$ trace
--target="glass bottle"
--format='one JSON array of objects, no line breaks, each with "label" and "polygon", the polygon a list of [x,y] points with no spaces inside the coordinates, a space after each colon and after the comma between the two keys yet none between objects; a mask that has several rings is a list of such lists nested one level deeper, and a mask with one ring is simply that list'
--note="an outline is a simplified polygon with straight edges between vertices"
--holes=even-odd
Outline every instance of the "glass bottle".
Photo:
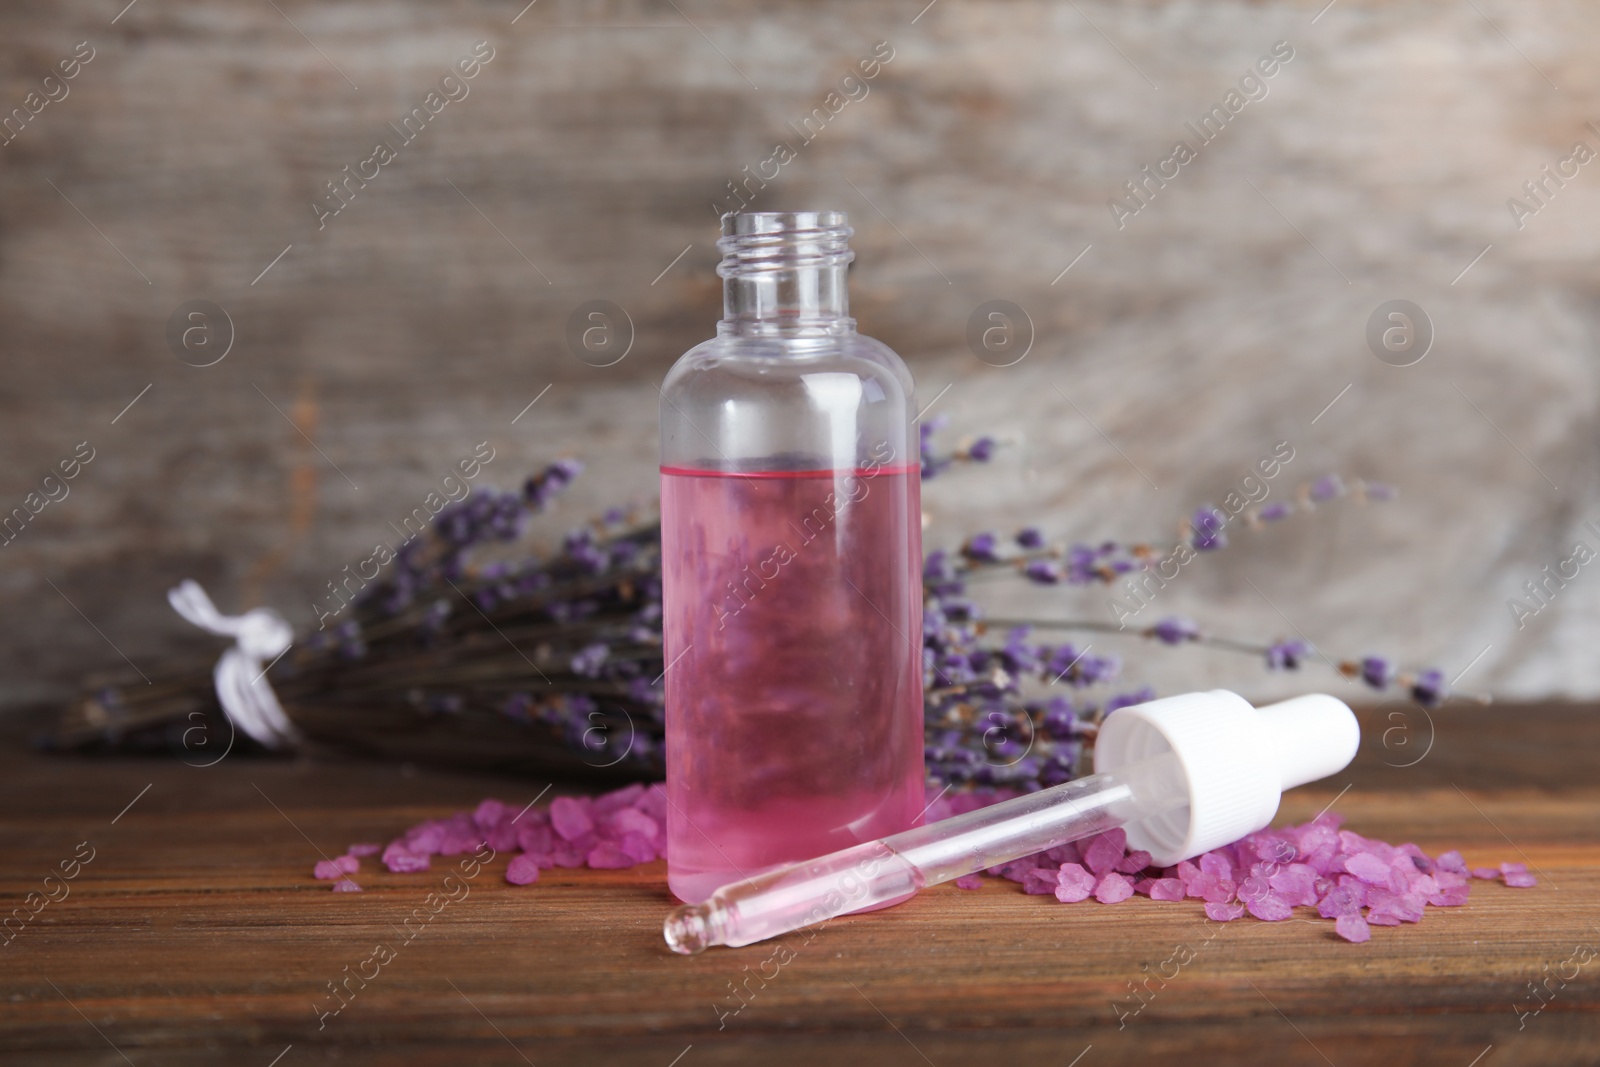
[{"label": "glass bottle", "polygon": [[725,311],[716,336],[682,355],[660,388],[669,887],[680,900],[696,904],[730,881],[920,825],[924,803],[920,510],[920,455],[911,374],[892,349],[857,332],[846,301],[851,229],[840,212],[745,213],[724,216],[720,247]]}]

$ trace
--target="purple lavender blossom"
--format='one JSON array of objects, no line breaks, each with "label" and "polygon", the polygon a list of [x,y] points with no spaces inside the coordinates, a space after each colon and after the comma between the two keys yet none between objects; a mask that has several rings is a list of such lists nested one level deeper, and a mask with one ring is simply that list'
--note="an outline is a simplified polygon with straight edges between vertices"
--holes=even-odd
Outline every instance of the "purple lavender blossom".
[{"label": "purple lavender blossom", "polygon": [[969,458],[980,463],[986,463],[992,458],[998,444],[993,437],[983,436],[976,440],[967,451]]},{"label": "purple lavender blossom", "polygon": [[1175,645],[1199,638],[1199,627],[1193,620],[1179,617],[1168,617],[1160,620],[1148,631],[1156,638],[1166,644]]},{"label": "purple lavender blossom", "polygon": [[586,646],[572,657],[570,664],[572,672],[582,677],[595,678],[600,677],[602,667],[609,655],[609,646],[603,643],[594,643]]},{"label": "purple lavender blossom", "polygon": [[1369,656],[1362,659],[1360,663],[1360,675],[1363,681],[1374,689],[1382,690],[1386,688],[1394,678],[1395,668],[1391,661],[1383,657],[1375,656]]},{"label": "purple lavender blossom", "polygon": [[1258,513],[1258,517],[1262,522],[1274,523],[1289,517],[1294,511],[1293,504],[1286,502],[1276,502],[1262,507]]},{"label": "purple lavender blossom", "polygon": [[1062,573],[1058,564],[1051,560],[1037,559],[1028,562],[1024,569],[1024,574],[1029,580],[1039,584],[1051,585],[1058,584],[1062,579]]},{"label": "purple lavender blossom", "polygon": [[1421,671],[1411,689],[1413,699],[1425,707],[1436,707],[1442,703],[1448,694],[1449,690],[1441,671],[1434,669]]},{"label": "purple lavender blossom", "polygon": [[1290,639],[1275,643],[1268,648],[1266,655],[1267,667],[1272,670],[1286,669],[1291,670],[1296,669],[1315,651],[1310,644],[1300,639]]},{"label": "purple lavender blossom", "polygon": [[1324,503],[1343,494],[1345,490],[1342,480],[1337,474],[1329,474],[1318,478],[1312,485],[1309,492],[1310,499],[1317,503]]},{"label": "purple lavender blossom", "polygon": [[999,562],[1001,558],[998,551],[999,539],[993,532],[983,532],[972,537],[963,548],[963,553],[970,558],[982,562]]},{"label": "purple lavender blossom", "polygon": [[1223,529],[1227,521],[1226,517],[1221,510],[1211,505],[1203,505],[1195,511],[1191,519],[1193,534],[1191,541],[1192,547],[1200,551],[1210,551],[1225,548],[1228,542]]},{"label": "purple lavender blossom", "polygon": [[1025,550],[1036,550],[1042,547],[1045,542],[1043,534],[1038,528],[1029,526],[1016,533],[1015,539],[1017,544]]}]

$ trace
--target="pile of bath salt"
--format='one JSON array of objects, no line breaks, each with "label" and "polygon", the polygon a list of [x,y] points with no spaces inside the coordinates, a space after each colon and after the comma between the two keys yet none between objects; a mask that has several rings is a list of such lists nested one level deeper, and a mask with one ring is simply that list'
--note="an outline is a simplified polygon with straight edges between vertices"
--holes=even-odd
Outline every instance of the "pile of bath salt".
[{"label": "pile of bath salt", "polygon": [[[1431,858],[1414,844],[1392,845],[1340,829],[1342,817],[1326,812],[1307,824],[1258,832],[1173,867],[1153,869],[1149,852],[1128,849],[1124,830],[1116,829],[985,871],[1021,884],[1027,894],[1051,894],[1065,904],[1089,899],[1112,905],[1140,894],[1159,901],[1201,900],[1208,918],[1228,922],[1247,913],[1266,922],[1288,919],[1296,907],[1314,907],[1348,941],[1369,941],[1370,926],[1420,922],[1426,906],[1446,907],[1466,904],[1470,878],[1498,879],[1515,888],[1537,884],[1523,863],[1468,869],[1458,850]],[[498,854],[514,852],[504,877],[516,886],[536,882],[541,869],[556,867],[625,868],[665,857],[665,788],[635,784],[597,797],[558,797],[546,808],[515,809],[495,799],[484,800],[475,810],[416,824],[386,846],[355,843],[344,855],[315,864],[315,878],[334,881],[334,892],[362,891],[350,876],[358,872],[361,858],[378,854],[389,872],[406,873],[428,870],[432,857],[474,853],[487,844]],[[990,790],[934,797],[925,817],[930,823],[1010,798],[1009,791]],[[956,879],[958,888],[979,889],[984,880],[976,873]]]},{"label": "pile of bath salt", "polygon": [[[1507,886],[1528,887],[1536,883],[1522,863],[1469,870],[1458,850],[1431,858],[1414,844],[1392,845],[1340,829],[1341,816],[1325,813],[1309,823],[1258,832],[1173,867],[1152,869],[1149,852],[1128,849],[1124,830],[1116,829],[986,871],[1020,883],[1027,894],[1051,894],[1065,904],[1092,897],[1104,904],[1118,903],[1138,894],[1162,901],[1201,900],[1208,919],[1228,922],[1247,913],[1260,920],[1278,921],[1290,918],[1295,907],[1314,907],[1323,919],[1333,919],[1336,933],[1350,942],[1370,940],[1370,926],[1421,922],[1426,906],[1458,906],[1467,903],[1469,878],[1502,879]],[[960,888],[978,888],[983,881],[972,874],[956,880]]]},{"label": "pile of bath salt", "polygon": [[362,888],[349,877],[359,871],[359,857],[380,853],[385,868],[398,874],[429,870],[431,856],[453,856],[476,852],[486,844],[498,854],[515,852],[504,875],[511,884],[524,885],[537,881],[540,869],[554,867],[626,868],[664,856],[666,797],[663,786],[636,784],[596,797],[558,797],[546,808],[513,808],[496,799],[484,799],[473,812],[459,812],[447,818],[423,821],[383,847],[373,844],[353,844],[345,855],[315,864],[315,878],[335,881],[334,891],[359,892]]}]

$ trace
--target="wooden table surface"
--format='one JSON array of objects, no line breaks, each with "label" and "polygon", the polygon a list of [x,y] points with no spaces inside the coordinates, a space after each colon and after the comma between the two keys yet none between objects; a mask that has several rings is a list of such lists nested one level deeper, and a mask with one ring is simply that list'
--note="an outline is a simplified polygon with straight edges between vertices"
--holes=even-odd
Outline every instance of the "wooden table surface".
[{"label": "wooden table surface", "polygon": [[[941,885],[902,906],[785,939],[794,956],[778,967],[771,944],[676,958],[662,944],[659,925],[669,905],[662,863],[621,871],[548,871],[530,888],[505,884],[499,858],[409,941],[400,923],[443,885],[447,868],[400,876],[363,867],[364,894],[335,894],[309,875],[314,860],[359,840],[385,840],[416,820],[470,806],[487,794],[526,804],[545,783],[357,762],[231,758],[205,770],[160,760],[51,758],[8,744],[0,758],[0,899],[19,906],[64,859],[90,854],[65,899],[47,904],[0,950],[0,1062],[55,1064],[535,1063],[704,1067],[711,1064],[1046,1064],[1085,1067],[1196,1053],[1196,1064],[1435,1064],[1465,1067],[1600,1063],[1600,786],[1593,771],[1600,717],[1585,707],[1495,707],[1435,711],[1436,741],[1423,759],[1429,727],[1415,711],[1407,723],[1366,712],[1364,751],[1346,774],[1286,796],[1279,821],[1305,820],[1332,801],[1355,831],[1436,851],[1459,846],[1473,865],[1523,860],[1540,876],[1533,890],[1476,882],[1466,908],[1430,909],[1422,925],[1375,929],[1367,945],[1344,944],[1323,920],[1206,922],[1197,902],[1060,905],[997,879],[974,892]],[[336,1016],[327,985],[361,968],[381,942],[394,954]],[[1194,958],[1129,1017],[1130,987],[1183,946]]]}]

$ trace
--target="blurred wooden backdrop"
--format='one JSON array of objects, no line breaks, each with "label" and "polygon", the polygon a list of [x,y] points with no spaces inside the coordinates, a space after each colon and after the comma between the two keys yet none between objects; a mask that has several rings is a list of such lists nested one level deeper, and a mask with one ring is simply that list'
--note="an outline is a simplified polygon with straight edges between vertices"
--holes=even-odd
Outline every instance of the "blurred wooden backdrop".
[{"label": "blurred wooden backdrop", "polygon": [[[829,97],[838,112],[759,195],[755,208],[839,207],[857,226],[853,297],[861,327],[902,351],[954,437],[994,431],[1015,442],[989,469],[929,484],[930,545],[1035,520],[1057,536],[1163,537],[1198,503],[1220,500],[1278,440],[1296,450],[1274,493],[1329,470],[1398,485],[1393,504],[1331,506],[1195,563],[1142,618],[1186,611],[1228,635],[1273,637],[1295,626],[1335,655],[1380,650],[1466,674],[1462,688],[1523,695],[1600,693],[1600,566],[1584,568],[1520,631],[1506,602],[1582,539],[1596,549],[1596,300],[1600,165],[1583,166],[1532,202],[1522,188],[1600,137],[1600,76],[1591,54],[1600,12],[1576,0],[1158,2],[914,0],[814,3],[335,0],[15,0],[0,10],[0,111],[15,117],[0,152],[0,509],[10,512],[84,441],[95,458],[0,551],[0,699],[59,696],[84,668],[152,662],[195,641],[161,597],[182,576],[201,579],[226,610],[270,602],[304,627],[328,580],[414,507],[479,440],[498,450],[481,480],[508,487],[549,457],[579,455],[591,471],[539,532],[547,538],[612,502],[654,495],[655,381],[718,317],[714,203]],[[1154,168],[1278,41],[1293,49],[1265,89],[1119,229],[1107,202],[1148,163]],[[1133,675],[1166,686],[1227,683],[1259,695],[1278,685],[1251,663],[1182,650],[1145,656]],[[566,348],[567,315],[592,298],[625,307],[637,336],[620,364],[590,367]],[[1436,332],[1427,358],[1408,368],[1381,363],[1364,340],[1368,316],[1392,298],[1419,303]],[[990,298],[1023,306],[1037,334],[1024,361],[995,368],[967,350],[967,317]],[[188,366],[167,345],[168,317],[197,298],[225,309],[236,338],[220,364]],[[403,146],[387,125],[400,122],[480,40],[493,57]],[[322,230],[312,206],[382,139],[399,149]],[[1099,590],[1031,598],[1037,610],[1109,619]],[[882,41],[893,55],[868,83],[841,82]],[[93,51],[69,81],[41,82],[61,61]],[[1509,197],[1539,208],[1516,220]]]}]

